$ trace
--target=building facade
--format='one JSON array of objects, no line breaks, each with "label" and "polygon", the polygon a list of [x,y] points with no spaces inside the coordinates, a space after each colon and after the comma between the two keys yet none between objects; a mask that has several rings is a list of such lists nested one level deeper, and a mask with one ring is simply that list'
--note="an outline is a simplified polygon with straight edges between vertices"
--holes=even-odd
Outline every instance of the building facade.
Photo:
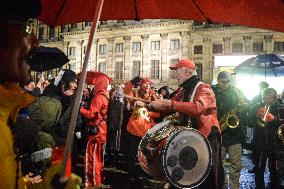
[{"label": "building facade", "polygon": [[[214,57],[224,55],[251,55],[269,53],[284,53],[284,33],[252,28],[222,24],[215,25],[183,20],[144,20],[142,21],[109,21],[101,22],[99,26],[96,39],[93,43],[88,66],[88,70],[94,70],[103,72],[113,78],[115,82],[122,82],[129,80],[138,75],[145,77],[149,77],[157,87],[165,85],[175,86],[174,72],[167,68],[182,58],[190,58],[197,64],[199,77],[205,82],[212,83],[214,73],[220,71],[219,67],[214,66]],[[42,46],[57,47],[66,53],[70,61],[66,66],[75,71],[80,72],[84,60],[91,24],[90,22],[86,22],[51,28],[37,21],[35,21],[33,26],[37,32],[37,36]]]}]

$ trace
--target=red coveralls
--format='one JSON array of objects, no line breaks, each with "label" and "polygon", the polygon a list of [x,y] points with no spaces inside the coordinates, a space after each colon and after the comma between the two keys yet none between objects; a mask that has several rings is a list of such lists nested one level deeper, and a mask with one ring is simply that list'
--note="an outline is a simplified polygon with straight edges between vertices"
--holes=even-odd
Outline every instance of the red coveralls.
[{"label": "red coveralls", "polygon": [[[89,119],[88,124],[90,126],[98,126],[99,132],[97,135],[88,135],[88,141],[84,161],[85,183],[85,187],[98,186],[102,184],[103,180],[102,171],[103,173],[103,163],[104,147],[106,142],[107,128],[106,119],[108,108],[108,94],[107,87],[111,79],[105,75],[101,73],[96,73],[96,74],[91,81],[95,89],[95,93],[93,98],[91,102],[90,109],[81,108],[80,111],[81,115]],[[91,79],[87,76],[87,81]]]}]

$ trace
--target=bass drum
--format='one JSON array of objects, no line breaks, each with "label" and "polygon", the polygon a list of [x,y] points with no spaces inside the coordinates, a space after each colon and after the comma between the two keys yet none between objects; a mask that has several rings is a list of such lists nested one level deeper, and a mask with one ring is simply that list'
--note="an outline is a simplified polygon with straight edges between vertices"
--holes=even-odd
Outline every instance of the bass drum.
[{"label": "bass drum", "polygon": [[[176,127],[168,125],[157,130],[153,133],[147,133],[142,139],[138,148],[138,157],[139,163],[143,170],[158,180],[167,181],[179,188],[192,188],[201,184],[207,176],[210,170],[212,163],[212,154],[210,144],[204,135],[195,129],[184,127]],[[155,136],[155,134],[160,136]]]}]

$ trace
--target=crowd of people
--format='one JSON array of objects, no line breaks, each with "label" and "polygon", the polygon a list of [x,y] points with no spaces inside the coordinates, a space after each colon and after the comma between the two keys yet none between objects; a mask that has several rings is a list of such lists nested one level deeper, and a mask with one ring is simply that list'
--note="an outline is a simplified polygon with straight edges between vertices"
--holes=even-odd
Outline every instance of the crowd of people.
[{"label": "crowd of people", "polygon": [[[31,79],[26,59],[31,48],[35,48],[34,43],[34,37],[26,28],[28,19],[37,17],[40,12],[40,1],[24,1],[18,2],[18,7],[13,6],[14,1],[10,1],[4,9],[0,8],[3,14],[0,19],[1,30],[0,35],[0,147],[1,154],[0,159],[0,188],[101,188],[104,182],[104,160],[105,156],[110,162],[118,161],[118,153],[124,153],[127,157],[128,173],[130,181],[135,182],[138,173],[135,164],[137,160],[137,149],[142,137],[157,123],[161,122],[165,116],[175,113],[181,126],[189,126],[197,130],[205,136],[209,142],[212,154],[211,158],[212,164],[206,178],[197,188],[203,189],[239,188],[239,182],[241,166],[241,155],[246,144],[245,139],[245,130],[247,126],[253,128],[254,134],[250,149],[252,153],[251,157],[255,166],[255,180],[257,189],[265,188],[264,181],[264,173],[267,161],[270,173],[270,188],[276,189],[281,187],[280,182],[284,174],[284,164],[283,117],[284,95],[278,96],[276,90],[270,87],[265,83],[261,83],[261,92],[252,102],[248,101],[240,91],[230,83],[232,77],[230,73],[223,71],[218,74],[216,85],[212,86],[203,82],[197,77],[196,66],[193,61],[184,58],[170,67],[175,73],[178,85],[177,90],[173,91],[166,85],[155,91],[152,87],[153,83],[150,79],[137,76],[127,83],[110,86],[112,80],[104,73],[89,71],[85,81],[86,85],[78,114],[74,136],[72,152],[68,154],[66,169],[64,175],[58,175],[65,152],[65,146],[71,112],[77,91],[77,83],[81,76],[68,69],[62,69],[57,77],[47,82],[41,77],[36,85]],[[80,154],[84,156],[84,175],[80,175],[83,179],[73,173]],[[52,154],[41,157],[39,161],[32,158],[36,153],[51,148]],[[229,178],[224,177],[224,167],[226,161],[230,163]],[[170,184],[169,188],[177,188]]]}]

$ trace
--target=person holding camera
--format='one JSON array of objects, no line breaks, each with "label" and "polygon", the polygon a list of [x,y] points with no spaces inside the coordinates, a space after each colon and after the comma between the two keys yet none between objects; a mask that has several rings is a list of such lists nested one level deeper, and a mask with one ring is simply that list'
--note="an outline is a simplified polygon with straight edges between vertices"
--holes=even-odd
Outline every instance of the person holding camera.
[{"label": "person holding camera", "polygon": [[94,96],[88,109],[81,107],[80,110],[80,114],[88,119],[87,128],[87,141],[86,154],[84,160],[85,179],[84,183],[84,187],[89,188],[101,188],[103,180],[103,165],[104,147],[106,143],[107,135],[107,126],[106,122],[107,118],[108,106],[109,97],[108,86],[111,80],[108,76],[100,72],[93,72],[91,71],[87,73],[86,82],[89,85],[93,85],[95,90]]}]

